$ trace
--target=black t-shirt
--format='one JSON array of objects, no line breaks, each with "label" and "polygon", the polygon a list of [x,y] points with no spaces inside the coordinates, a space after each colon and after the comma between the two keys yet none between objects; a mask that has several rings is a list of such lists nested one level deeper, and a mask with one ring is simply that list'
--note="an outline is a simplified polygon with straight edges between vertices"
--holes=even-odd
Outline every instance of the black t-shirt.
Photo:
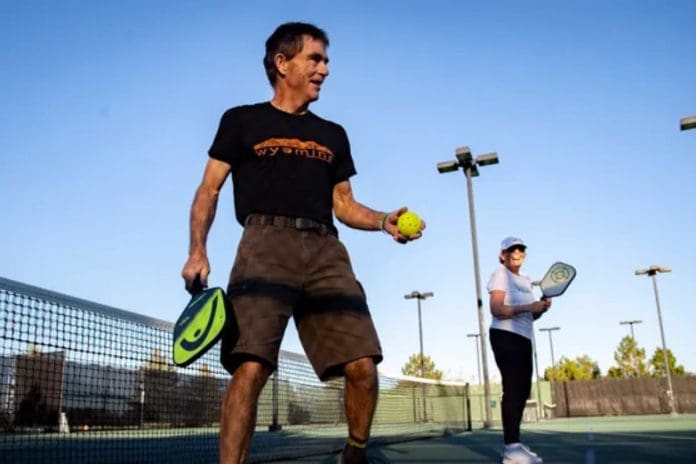
[{"label": "black t-shirt", "polygon": [[340,125],[320,118],[311,112],[300,115],[293,115],[274,108],[270,102],[241,106],[227,110],[222,118],[208,156],[231,164],[236,216],[241,225],[249,214],[256,213],[309,218],[329,225],[333,224],[333,201],[332,194],[334,185],[349,178],[356,173],[346,132]]}]

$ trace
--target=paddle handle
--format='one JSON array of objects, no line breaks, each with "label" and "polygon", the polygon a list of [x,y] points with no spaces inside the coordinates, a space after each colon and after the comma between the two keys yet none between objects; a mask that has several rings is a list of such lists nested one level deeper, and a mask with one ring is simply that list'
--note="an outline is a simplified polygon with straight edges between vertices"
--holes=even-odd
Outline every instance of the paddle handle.
[{"label": "paddle handle", "polygon": [[200,275],[197,275],[195,279],[193,281],[191,286],[190,293],[195,296],[196,295],[200,293],[206,289],[206,286],[204,286],[200,278]]}]

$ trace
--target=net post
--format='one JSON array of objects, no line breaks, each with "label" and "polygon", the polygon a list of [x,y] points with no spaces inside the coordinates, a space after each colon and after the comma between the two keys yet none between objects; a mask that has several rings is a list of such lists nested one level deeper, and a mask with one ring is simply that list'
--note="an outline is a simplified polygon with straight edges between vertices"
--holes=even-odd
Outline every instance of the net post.
[{"label": "net post", "polygon": [[278,368],[273,374],[272,391],[272,423],[269,427],[269,431],[272,432],[280,431],[282,427],[279,423],[279,417],[278,419],[279,410],[279,406],[278,393],[279,387]]}]

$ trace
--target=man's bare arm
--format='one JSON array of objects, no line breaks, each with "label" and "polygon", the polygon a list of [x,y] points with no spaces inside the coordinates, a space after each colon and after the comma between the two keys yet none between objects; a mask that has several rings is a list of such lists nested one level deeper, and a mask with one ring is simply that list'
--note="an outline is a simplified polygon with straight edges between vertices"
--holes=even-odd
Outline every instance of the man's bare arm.
[{"label": "man's bare arm", "polygon": [[353,228],[365,230],[380,230],[383,217],[386,213],[373,210],[358,202],[354,199],[350,183],[346,180],[335,185],[333,192],[333,208],[337,219],[346,225]]},{"label": "man's bare arm", "polygon": [[[355,200],[350,183],[347,179],[335,185],[333,191],[333,208],[337,219],[344,224],[353,228],[365,230],[384,230],[396,240],[402,243],[419,238],[421,233],[406,237],[398,232],[397,225],[398,217],[406,211],[406,207],[387,213],[373,210]],[[424,221],[421,228],[425,227]]]},{"label": "man's bare arm", "polygon": [[224,162],[210,158],[206,166],[202,182],[196,192],[191,209],[190,218],[190,234],[189,257],[182,271],[182,276],[186,283],[187,290],[193,291],[197,278],[203,286],[207,286],[207,280],[210,270],[206,247],[208,234],[214,220],[220,190],[231,169],[230,165]]}]

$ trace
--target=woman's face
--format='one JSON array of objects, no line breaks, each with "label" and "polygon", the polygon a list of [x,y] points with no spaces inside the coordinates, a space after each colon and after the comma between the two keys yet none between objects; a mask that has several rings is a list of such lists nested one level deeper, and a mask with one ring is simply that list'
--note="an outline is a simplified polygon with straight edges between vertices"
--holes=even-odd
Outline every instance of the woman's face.
[{"label": "woman's face", "polygon": [[501,258],[505,267],[514,272],[517,272],[523,264],[525,258],[526,248],[520,245],[515,245],[501,252]]}]

